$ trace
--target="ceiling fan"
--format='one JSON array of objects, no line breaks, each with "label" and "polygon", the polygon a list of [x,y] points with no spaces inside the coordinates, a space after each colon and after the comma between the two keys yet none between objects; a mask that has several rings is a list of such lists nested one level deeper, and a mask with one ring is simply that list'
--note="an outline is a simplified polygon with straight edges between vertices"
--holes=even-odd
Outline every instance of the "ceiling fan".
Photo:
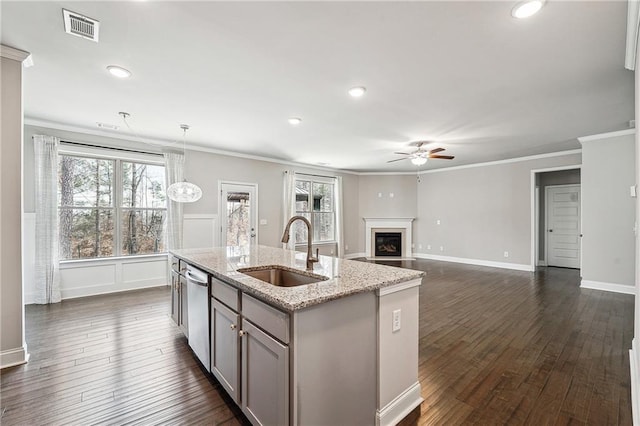
[{"label": "ceiling fan", "polygon": [[395,152],[395,154],[404,155],[407,157],[386,161],[389,163],[404,160],[409,158],[414,165],[422,165],[426,163],[428,159],[445,159],[450,160],[454,158],[454,156],[442,155],[437,155],[437,153],[446,150],[443,148],[436,148],[429,150],[422,147],[428,143],[428,142],[419,141],[421,142],[415,142],[410,145],[418,147],[415,151],[407,153],[403,152]]}]

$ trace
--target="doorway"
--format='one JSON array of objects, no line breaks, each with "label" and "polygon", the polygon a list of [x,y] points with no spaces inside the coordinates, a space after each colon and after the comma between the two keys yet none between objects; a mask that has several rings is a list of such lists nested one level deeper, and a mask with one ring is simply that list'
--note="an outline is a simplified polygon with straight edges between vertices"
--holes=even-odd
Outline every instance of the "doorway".
[{"label": "doorway", "polygon": [[545,230],[546,234],[545,255],[547,266],[553,266],[580,269],[580,251],[581,245],[580,241],[581,235],[580,184],[573,185],[557,185],[545,187]]},{"label": "doorway", "polygon": [[223,247],[229,246],[246,247],[256,244],[258,240],[257,231],[257,196],[258,188],[257,184],[230,182],[220,182],[220,197],[219,204],[221,223],[221,236],[220,241]]},{"label": "doorway", "polygon": [[[564,245],[560,242],[564,238],[559,236],[551,245],[555,245],[557,250],[550,263],[547,245],[549,235],[558,232],[561,236],[565,231],[555,231],[554,227],[548,227],[546,187],[578,185],[580,188],[581,180],[581,165],[569,165],[551,168],[532,170],[531,175],[531,267],[533,271],[540,266],[559,266],[580,268],[581,262],[580,250],[581,240],[580,236],[581,226],[580,217],[574,226],[577,226],[577,253],[562,252],[563,249],[571,250],[576,247]],[[577,266],[575,262],[570,266],[564,266],[563,262],[557,259],[563,255],[570,257],[577,256]],[[580,191],[578,189],[578,215],[580,215],[581,205]],[[564,210],[557,213],[561,214],[569,212]],[[567,242],[571,237],[564,237]],[[561,224],[563,228],[567,224]],[[554,229],[553,233],[548,231]]]}]

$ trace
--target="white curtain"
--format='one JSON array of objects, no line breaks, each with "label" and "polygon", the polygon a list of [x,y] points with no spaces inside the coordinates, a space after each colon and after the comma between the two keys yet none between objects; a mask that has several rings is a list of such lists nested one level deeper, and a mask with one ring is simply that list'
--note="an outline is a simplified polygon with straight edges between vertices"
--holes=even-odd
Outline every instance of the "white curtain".
[{"label": "white curtain", "polygon": [[338,176],[336,179],[335,188],[335,211],[336,215],[335,226],[335,237],[337,245],[337,257],[342,258],[344,254],[343,220],[343,198],[342,177]]},{"label": "white curtain", "polygon": [[33,139],[35,156],[35,179],[36,215],[35,230],[36,234],[35,255],[35,302],[39,304],[47,304],[61,302],[59,278],[59,218],[57,197],[58,173],[58,155],[59,139],[51,136],[35,135]]},{"label": "white curtain", "polygon": [[[167,218],[166,223],[167,249],[178,249],[182,248],[183,230],[183,204],[171,200],[167,198]],[[166,189],[173,183],[183,181],[184,177],[184,156],[182,153],[164,152],[165,163]]]},{"label": "white curtain", "polygon": [[[283,230],[290,218],[296,214],[296,196],[295,177],[295,173],[292,169],[284,172],[283,181],[283,224],[282,228]],[[292,228],[291,236],[288,243],[283,243],[283,248],[293,250],[295,249],[295,233]]]}]

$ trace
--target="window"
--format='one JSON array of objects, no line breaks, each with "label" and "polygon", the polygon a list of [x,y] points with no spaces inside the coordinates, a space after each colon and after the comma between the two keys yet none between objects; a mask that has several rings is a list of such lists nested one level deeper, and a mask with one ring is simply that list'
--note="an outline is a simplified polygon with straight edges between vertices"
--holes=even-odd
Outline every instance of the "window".
[{"label": "window", "polygon": [[[296,214],[303,216],[310,220],[313,226],[313,242],[331,242],[335,241],[335,223],[336,219],[335,206],[335,179],[312,176],[307,176],[301,174],[296,176]],[[307,239],[307,229],[303,226],[296,226],[295,239],[296,244],[301,243],[306,243]]]},{"label": "window", "polygon": [[165,239],[163,230],[166,217],[165,172],[163,165],[117,158],[106,158],[60,154],[58,194],[60,220],[60,259],[64,260],[158,253],[165,252]]}]

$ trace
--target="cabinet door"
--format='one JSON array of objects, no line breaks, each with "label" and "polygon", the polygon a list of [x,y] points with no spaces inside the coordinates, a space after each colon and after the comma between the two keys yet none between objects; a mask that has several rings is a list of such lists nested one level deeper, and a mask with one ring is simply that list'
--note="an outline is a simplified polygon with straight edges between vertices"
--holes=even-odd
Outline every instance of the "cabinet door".
[{"label": "cabinet door", "polygon": [[179,274],[172,270],[171,275],[171,317],[174,322],[179,326],[179,321],[180,299],[179,297],[180,293],[180,287]]},{"label": "cabinet door", "polygon": [[180,292],[180,306],[179,321],[179,325],[184,334],[188,337],[188,294],[186,278],[182,275],[179,276]]},{"label": "cabinet door", "polygon": [[237,404],[240,400],[239,386],[240,384],[240,375],[239,373],[240,361],[238,329],[239,323],[239,315],[216,299],[212,297],[211,304],[211,371]]},{"label": "cabinet door", "polygon": [[243,318],[242,329],[242,409],[253,425],[288,425],[289,421],[289,359],[288,348],[262,331],[247,320]]}]

